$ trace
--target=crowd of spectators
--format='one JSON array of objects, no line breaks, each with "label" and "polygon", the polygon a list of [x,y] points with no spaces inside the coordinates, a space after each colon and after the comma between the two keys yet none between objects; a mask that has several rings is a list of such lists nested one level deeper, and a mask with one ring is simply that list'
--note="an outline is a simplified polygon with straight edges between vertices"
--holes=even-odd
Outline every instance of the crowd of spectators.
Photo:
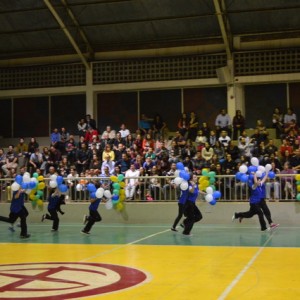
[{"label": "crowd of spectators", "polygon": [[[201,175],[203,168],[215,171],[217,175],[231,175],[237,172],[241,164],[250,164],[250,160],[254,156],[258,158],[261,165],[272,164],[273,168],[276,173],[283,171],[286,163],[293,172],[300,172],[300,133],[297,123],[297,118],[290,107],[284,116],[277,107],[272,115],[272,124],[276,131],[276,138],[280,139],[281,144],[278,148],[269,134],[268,130],[261,120],[257,120],[257,124],[253,134],[247,135],[245,118],[238,109],[232,121],[224,108],[216,117],[214,126],[210,128],[206,122],[200,123],[195,112],[185,113],[179,118],[175,135],[171,137],[167,130],[167,125],[159,115],[150,118],[143,114],[139,123],[139,128],[133,132],[126,128],[126,124],[121,124],[119,128],[112,128],[108,125],[102,133],[98,131],[95,120],[89,115],[79,121],[77,125],[78,131],[76,136],[69,134],[66,128],[54,128],[49,141],[49,145],[41,148],[37,140],[33,136],[27,145],[22,137],[16,146],[11,145],[6,152],[0,148],[0,177],[14,178],[19,168],[26,169],[32,174],[38,172],[46,177],[56,173],[64,177],[70,174],[75,177],[108,176],[122,174],[128,177],[133,174],[141,176],[173,176],[176,169],[176,163],[181,161],[190,172]],[[139,181],[128,180],[127,198],[132,198]],[[147,197],[153,197],[156,190],[165,188],[153,179],[151,183],[152,193],[143,196]],[[166,181],[165,186],[171,183]]]}]

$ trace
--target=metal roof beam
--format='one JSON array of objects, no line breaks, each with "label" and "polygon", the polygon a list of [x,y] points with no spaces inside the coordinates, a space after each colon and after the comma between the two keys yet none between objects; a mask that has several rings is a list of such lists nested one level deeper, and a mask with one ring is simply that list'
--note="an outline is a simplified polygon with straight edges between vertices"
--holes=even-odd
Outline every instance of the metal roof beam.
[{"label": "metal roof beam", "polygon": [[67,37],[75,50],[88,71],[91,67],[89,63],[81,51],[79,47],[67,28],[62,20],[52,5],[49,0],[44,0],[44,2],[56,20]]}]

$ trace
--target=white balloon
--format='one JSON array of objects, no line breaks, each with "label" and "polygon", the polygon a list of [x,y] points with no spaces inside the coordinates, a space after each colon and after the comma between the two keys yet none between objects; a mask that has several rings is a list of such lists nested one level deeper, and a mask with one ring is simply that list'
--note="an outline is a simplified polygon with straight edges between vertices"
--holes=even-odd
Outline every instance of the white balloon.
[{"label": "white balloon", "polygon": [[239,171],[242,173],[247,173],[248,169],[246,165],[242,164],[244,165],[242,165],[239,167]]},{"label": "white balloon", "polygon": [[175,178],[176,177],[179,177],[180,171],[181,170],[176,170],[174,173]]},{"label": "white balloon", "polygon": [[36,182],[34,183],[38,184],[38,182],[37,178],[33,177],[29,180],[32,182]]},{"label": "white balloon", "polygon": [[68,178],[72,178],[74,176],[72,174],[68,174],[67,177]]},{"label": "white balloon", "polygon": [[183,180],[180,185],[180,189],[183,190],[183,191],[188,189],[188,182],[184,180]]},{"label": "white balloon", "polygon": [[265,167],[260,165],[259,167],[258,165],[258,171],[261,171],[263,174],[265,171]]},{"label": "white balloon", "polygon": [[109,190],[105,190],[104,192],[104,196],[108,199],[110,199],[112,196],[110,191]]},{"label": "white balloon", "polygon": [[49,182],[49,186],[52,188],[56,188],[57,186],[57,182],[52,180]]},{"label": "white balloon", "polygon": [[212,194],[208,194],[205,196],[205,200],[208,202],[211,202],[213,199],[213,195]]},{"label": "white balloon", "polygon": [[23,182],[25,183],[29,183],[30,181],[30,174],[28,174],[24,173],[23,178]]},{"label": "white balloon", "polygon": [[56,181],[57,177],[58,176],[54,174],[50,176],[50,180]]},{"label": "white balloon", "polygon": [[20,189],[20,185],[16,182],[13,182],[12,186],[11,184],[11,190],[14,191],[18,191]]},{"label": "white balloon", "polygon": [[258,170],[257,172],[256,170],[256,177],[258,177],[258,178],[262,176],[262,172]]},{"label": "white balloon", "polygon": [[30,189],[28,189],[24,192],[28,195],[30,194],[32,190]]},{"label": "white balloon", "polygon": [[252,157],[251,160],[251,164],[254,166],[258,166],[259,165],[259,161],[256,157]]},{"label": "white balloon", "polygon": [[180,177],[176,177],[174,180],[174,182],[176,185],[180,185],[183,181],[184,180]]},{"label": "white balloon", "polygon": [[209,194],[213,194],[213,190],[212,187],[207,187],[206,189],[206,193]]},{"label": "white balloon", "polygon": [[267,172],[271,170],[272,168],[271,164],[266,164],[265,168],[265,172],[266,170]]},{"label": "white balloon", "polygon": [[104,193],[104,189],[102,188],[98,188],[95,194],[96,194],[96,196],[98,199],[103,197]]},{"label": "white balloon", "polygon": [[105,204],[106,209],[109,209],[107,210],[112,209],[113,205],[112,201],[110,198]]},{"label": "white balloon", "polygon": [[[83,187],[81,184],[77,184],[76,187],[77,192],[78,191],[82,191]],[[56,182],[56,181],[55,180],[55,182]]]}]

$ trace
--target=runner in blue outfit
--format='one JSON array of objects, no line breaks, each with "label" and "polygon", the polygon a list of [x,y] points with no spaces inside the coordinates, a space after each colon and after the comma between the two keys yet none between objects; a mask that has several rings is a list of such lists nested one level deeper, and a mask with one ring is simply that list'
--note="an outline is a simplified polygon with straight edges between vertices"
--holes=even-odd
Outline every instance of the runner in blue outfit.
[{"label": "runner in blue outfit", "polygon": [[188,189],[186,190],[181,190],[181,192],[180,196],[178,200],[178,214],[175,220],[174,219],[173,227],[172,225],[171,230],[177,232],[178,230],[176,228],[177,225],[182,217],[183,217],[185,204],[188,196],[189,191]]}]

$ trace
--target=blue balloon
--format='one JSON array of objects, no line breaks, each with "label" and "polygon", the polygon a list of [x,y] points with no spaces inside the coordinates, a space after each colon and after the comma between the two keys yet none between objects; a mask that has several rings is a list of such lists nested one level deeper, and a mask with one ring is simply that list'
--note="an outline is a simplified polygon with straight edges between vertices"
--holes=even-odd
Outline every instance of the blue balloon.
[{"label": "blue balloon", "polygon": [[57,176],[56,181],[58,186],[62,184],[63,182],[63,177],[61,176]]},{"label": "blue balloon", "polygon": [[95,192],[91,192],[90,195],[91,198],[95,199],[96,197],[96,193]]},{"label": "blue balloon", "polygon": [[246,183],[248,180],[248,175],[246,174],[242,174],[240,180],[242,182]]},{"label": "blue balloon", "polygon": [[178,162],[176,165],[176,168],[179,170],[184,170],[184,166],[182,162]]},{"label": "blue balloon", "polygon": [[274,179],[275,177],[275,173],[272,171],[271,170],[268,174],[268,176],[270,179]]},{"label": "blue balloon", "polygon": [[113,200],[111,201],[115,201],[119,200],[119,195],[113,195],[111,199]]},{"label": "blue balloon", "polygon": [[28,189],[29,188],[29,184],[27,183],[22,182],[21,184],[21,188],[24,189]]},{"label": "blue balloon", "polygon": [[90,183],[87,185],[87,190],[92,193],[92,192],[96,192],[97,189],[96,188],[94,184]]},{"label": "blue balloon", "polygon": [[185,175],[186,172],[183,170],[182,169],[179,173],[179,177],[183,179],[184,179]]},{"label": "blue balloon", "polygon": [[213,198],[215,199],[219,199],[221,196],[221,192],[217,190],[213,192]]},{"label": "blue balloon", "polygon": [[238,180],[240,180],[243,173],[239,172],[238,171],[235,175],[235,178]]},{"label": "blue balloon", "polygon": [[187,181],[190,179],[190,174],[189,173],[185,171],[183,179]]},{"label": "blue balloon", "polygon": [[33,181],[30,181],[29,184],[28,183],[30,189],[34,189],[37,185],[37,183]]},{"label": "blue balloon", "polygon": [[17,175],[15,178],[15,180],[20,186],[22,184],[23,180],[23,179],[21,175]]},{"label": "blue balloon", "polygon": [[208,203],[211,205],[215,205],[217,203],[216,199],[214,199]]},{"label": "blue balloon", "polygon": [[58,185],[58,187],[59,191],[63,193],[67,192],[68,188],[65,184],[62,184]]},{"label": "blue balloon", "polygon": [[254,166],[252,165],[248,167],[248,171],[249,173],[253,173],[257,171],[257,166]]}]

